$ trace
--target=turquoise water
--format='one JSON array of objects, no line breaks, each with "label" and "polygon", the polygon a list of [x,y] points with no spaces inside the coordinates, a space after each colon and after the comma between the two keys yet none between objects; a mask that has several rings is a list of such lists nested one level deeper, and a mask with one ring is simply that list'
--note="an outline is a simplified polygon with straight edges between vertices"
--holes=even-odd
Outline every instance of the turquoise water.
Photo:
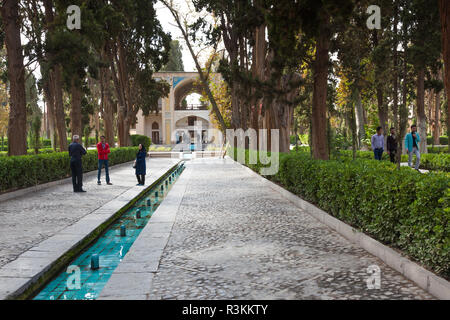
[{"label": "turquoise water", "polygon": [[[151,217],[153,213],[170,190],[177,178],[182,172],[185,166],[181,164],[158,184],[151,189],[113,224],[88,248],[70,263],[68,267],[42,289],[34,298],[34,300],[92,300],[96,299],[116,268],[125,256],[136,239]],[[91,257],[94,253],[99,255],[99,269],[95,270],[91,270]],[[121,226],[126,226],[126,236],[120,236],[120,230]],[[139,209],[142,217],[138,218],[136,214]],[[169,183],[169,177],[173,172],[174,175]],[[158,198],[155,197],[155,191],[158,191]],[[162,192],[161,186],[164,187]]]}]

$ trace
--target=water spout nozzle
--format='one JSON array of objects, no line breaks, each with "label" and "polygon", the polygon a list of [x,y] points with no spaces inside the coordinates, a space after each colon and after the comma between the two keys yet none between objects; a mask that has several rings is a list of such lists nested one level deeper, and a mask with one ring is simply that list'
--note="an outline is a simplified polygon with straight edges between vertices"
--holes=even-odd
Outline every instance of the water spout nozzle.
[{"label": "water spout nozzle", "polygon": [[91,268],[92,270],[96,270],[99,269],[99,255],[97,254],[92,254],[91,259]]}]

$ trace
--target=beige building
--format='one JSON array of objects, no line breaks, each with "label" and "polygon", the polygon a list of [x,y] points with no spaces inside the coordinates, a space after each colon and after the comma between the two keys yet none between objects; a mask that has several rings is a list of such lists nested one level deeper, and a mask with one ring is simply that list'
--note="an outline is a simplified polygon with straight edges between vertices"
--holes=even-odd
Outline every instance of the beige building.
[{"label": "beige building", "polygon": [[[207,105],[202,103],[193,104],[186,102],[186,97],[193,93],[201,93],[197,72],[159,72],[154,74],[155,79],[164,80],[170,84],[171,88],[168,97],[160,99],[158,113],[152,113],[148,116],[144,116],[140,110],[137,116],[137,120],[136,127],[131,130],[131,134],[139,134],[149,136],[152,140],[152,144],[174,144],[183,140],[183,135],[190,134],[192,138],[194,135],[194,126],[201,124],[202,136],[203,141],[208,141],[208,129],[214,129],[210,112]],[[213,77],[218,75],[216,73]]]}]

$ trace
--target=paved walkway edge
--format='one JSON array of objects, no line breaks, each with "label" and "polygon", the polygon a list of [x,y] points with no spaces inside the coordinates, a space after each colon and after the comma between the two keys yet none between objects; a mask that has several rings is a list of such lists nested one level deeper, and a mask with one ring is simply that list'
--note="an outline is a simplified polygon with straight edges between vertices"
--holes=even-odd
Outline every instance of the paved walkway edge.
[{"label": "paved walkway edge", "polygon": [[249,168],[235,161],[238,164],[245,168],[251,174],[258,177],[263,184],[268,186],[298,207],[343,236],[353,243],[361,247],[384,262],[389,266],[400,273],[408,279],[414,282],[420,287],[432,295],[439,299],[446,300],[450,300],[450,282],[438,276],[403,256],[394,250],[339,220],[287,190],[263,177]]},{"label": "paved walkway edge", "polygon": [[58,233],[47,239],[21,254],[18,258],[0,268],[0,300],[7,299],[27,299],[33,296],[36,292],[40,288],[58,273],[74,258],[78,255],[116,220],[152,187],[160,182],[165,175],[176,167],[180,162],[157,171],[149,186],[145,188],[134,186],[112,200],[85,216],[74,224],[67,227]]},{"label": "paved walkway edge", "polygon": [[[29,187],[5,193],[0,195],[0,202],[8,200],[19,197],[25,195],[29,193],[35,192],[51,187],[67,183],[72,182],[72,177],[62,179],[48,182],[47,183],[39,184]],[[83,179],[89,177],[97,175],[97,170],[94,170],[83,173]],[[108,167],[111,168],[117,168],[128,165],[129,167],[134,161],[118,164]]]},{"label": "paved walkway edge", "polygon": [[150,293],[152,280],[159,267],[160,260],[171,235],[172,229],[176,219],[178,211],[185,193],[191,173],[187,166],[165,198],[154,213],[119,265],[116,269],[99,295],[98,300],[146,300]]}]

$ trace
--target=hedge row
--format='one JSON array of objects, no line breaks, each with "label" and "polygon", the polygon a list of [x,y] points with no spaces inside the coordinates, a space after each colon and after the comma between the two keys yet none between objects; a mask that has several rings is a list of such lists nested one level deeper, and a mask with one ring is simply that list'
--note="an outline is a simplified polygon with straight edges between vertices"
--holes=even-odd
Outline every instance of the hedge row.
[{"label": "hedge row", "polygon": [[[56,152],[51,148],[41,148],[43,149],[38,149],[38,154],[47,153],[51,153]],[[28,149],[27,151],[27,155],[35,155],[35,150],[33,149]],[[8,152],[6,151],[0,151],[0,156],[8,156]]]},{"label": "hedge row", "polygon": [[429,153],[450,153],[448,146],[442,146],[438,147],[434,146],[427,146],[428,152]]},{"label": "hedge row", "polygon": [[[449,140],[447,136],[440,136],[439,140],[439,144],[442,145],[448,145],[448,142]],[[432,145],[433,143],[433,138],[430,136],[428,136],[427,139],[427,143],[428,145]]]},{"label": "hedge row", "polygon": [[[420,168],[428,170],[436,170],[441,171],[450,172],[450,154],[446,153],[430,153],[428,154],[421,154]],[[374,154],[370,151],[356,151],[357,158],[374,160]],[[345,150],[340,152],[340,156],[344,158],[352,158],[352,150]],[[389,162],[389,155],[384,151],[382,159]],[[402,155],[402,162],[408,162],[408,155]],[[413,161],[415,161],[415,156],[413,156]]]},{"label": "hedge row", "polygon": [[151,140],[148,136],[135,134],[137,135],[131,135],[131,141],[133,146],[139,146],[139,144],[141,144],[146,148],[144,149],[149,150],[149,146],[151,145]]},{"label": "hedge row", "polygon": [[[316,205],[330,214],[386,244],[401,250],[417,261],[427,266],[440,275],[450,278],[450,173],[431,173],[424,175],[406,168],[396,169],[394,165],[388,162],[361,159],[353,160],[347,158],[339,160],[322,161],[312,159],[307,153],[292,153],[290,154],[280,154],[280,168],[278,174],[268,177],[304,199]],[[248,166],[258,172],[262,164]]]},{"label": "hedge row", "polygon": [[[0,157],[0,192],[11,191],[16,189],[28,187],[65,178],[71,175],[68,152],[55,152],[53,153],[23,156]],[[109,166],[134,160],[137,152],[137,147],[125,147],[123,148],[112,148],[109,157]],[[96,170],[98,166],[97,150],[88,150],[86,155],[83,158],[83,170],[86,172]]]}]

